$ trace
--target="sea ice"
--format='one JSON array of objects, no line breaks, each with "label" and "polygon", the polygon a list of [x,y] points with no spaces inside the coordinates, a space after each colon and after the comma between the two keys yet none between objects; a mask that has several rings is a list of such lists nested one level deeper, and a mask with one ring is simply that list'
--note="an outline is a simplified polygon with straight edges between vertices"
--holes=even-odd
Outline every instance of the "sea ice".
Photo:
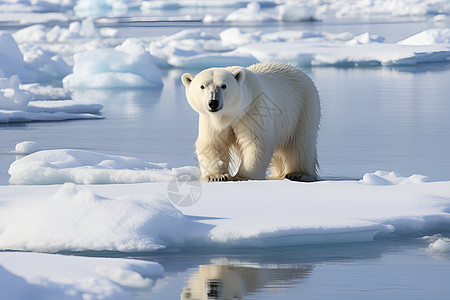
[{"label": "sea ice", "polygon": [[15,146],[15,151],[14,149],[11,153],[18,155],[27,155],[41,150],[39,146],[36,142],[30,141],[26,141],[19,143]]},{"label": "sea ice", "polygon": [[32,94],[32,100],[66,100],[71,99],[71,93],[67,89],[50,86],[44,86],[37,83],[32,83],[30,84],[21,84],[20,89],[28,91]]},{"label": "sea ice", "polygon": [[56,53],[48,50],[43,49],[41,46],[30,44],[21,44],[20,48],[23,54],[24,58],[25,67],[28,69],[33,71],[36,76],[36,80],[40,82],[44,82],[49,81],[55,78],[59,79],[64,77],[72,72],[72,66],[69,66],[67,62]]},{"label": "sea ice", "polygon": [[371,185],[387,185],[406,184],[417,183],[417,184],[426,182],[426,176],[415,174],[408,177],[404,177],[398,176],[395,172],[377,171],[374,173],[368,173],[364,174],[363,179],[359,181],[364,184]]},{"label": "sea ice", "polygon": [[247,31],[237,28],[229,28],[218,34],[200,30],[184,30],[150,43],[148,51],[160,60],[156,62],[159,66],[172,66],[198,69],[215,66],[241,65],[245,66],[260,61],[284,61],[304,67],[325,65],[348,66],[413,65],[419,63],[447,61],[450,56],[450,44],[437,41],[445,41],[446,30],[439,31],[441,39],[435,39],[436,43],[432,45],[412,45],[385,43],[383,37],[366,32],[355,36],[348,32],[334,33],[314,31],[281,31],[269,33],[263,33],[259,31]]},{"label": "sea ice", "polygon": [[36,75],[32,72],[26,69],[23,56],[21,52],[11,34],[0,31],[0,77],[10,77],[14,75],[18,75],[22,83],[27,83],[35,81]]},{"label": "sea ice", "polygon": [[162,276],[164,269],[160,264],[148,261],[117,258],[102,258],[36,253],[10,252],[0,252],[0,288],[2,292],[2,298],[10,300],[18,299],[106,299],[118,299],[126,296],[126,292],[143,290],[148,292],[154,285],[158,277]]},{"label": "sea ice", "polygon": [[201,30],[184,30],[174,34],[153,42],[149,44],[148,50],[154,57],[158,58],[157,64],[162,67],[171,66],[181,68],[192,68],[201,69],[211,67],[223,67],[231,65],[239,65],[246,66],[259,62],[251,55],[247,54],[243,54],[237,51],[233,51],[234,47],[221,42],[220,37],[216,34],[209,33]]},{"label": "sea ice", "polygon": [[0,109],[5,110],[3,109],[14,110],[26,110],[28,104],[32,97],[32,94],[19,88],[19,79],[17,75],[14,75],[9,78],[0,78]]},{"label": "sea ice", "polygon": [[67,149],[69,150],[45,150],[30,155],[16,161],[11,165],[9,171],[11,184],[59,184],[67,182],[72,182],[82,184],[135,183],[161,181],[168,181],[187,176],[197,179],[201,176],[198,167],[185,167],[170,169],[167,168],[167,164],[158,164],[146,162],[130,157],[108,155],[81,150]]},{"label": "sea ice", "polygon": [[443,43],[449,45],[450,43],[450,28],[431,28],[433,29],[428,29],[413,35],[409,37],[398,42],[398,44],[403,45],[430,45],[439,44]]},{"label": "sea ice", "polygon": [[256,22],[275,21],[276,19],[275,14],[261,9],[260,5],[256,2],[250,2],[246,7],[237,9],[225,17],[225,21],[230,22]]},{"label": "sea ice", "polygon": [[154,64],[152,56],[139,44],[126,41],[115,48],[99,49],[78,53],[74,57],[74,63],[73,74],[66,76],[63,80],[64,87],[68,89],[81,88],[143,88],[160,87],[163,85],[159,68]]},{"label": "sea ice", "polygon": [[94,0],[96,1],[88,0],[79,0],[74,7],[74,11],[77,16],[93,16],[116,15],[122,15],[127,13],[129,8],[135,7],[139,1],[127,0]]},{"label": "sea ice", "polygon": [[[69,183],[59,186],[14,186],[0,187],[0,249],[25,250],[51,252],[65,250],[79,251],[84,250],[147,251],[163,248],[224,245],[231,246],[267,247],[312,244],[371,241],[376,237],[391,235],[421,236],[424,232],[432,234],[439,233],[449,226],[450,182],[424,182],[420,176],[401,177],[392,172],[381,172],[365,175],[363,181],[322,181],[308,184],[281,180],[218,183],[186,184],[185,180],[200,172],[194,167],[185,167],[152,179],[166,181],[125,185],[93,185],[84,187]],[[36,152],[14,162],[10,167],[11,182],[25,184],[33,183],[54,184],[66,181],[91,182],[126,182],[138,178],[145,167],[162,172],[163,166],[143,162],[133,158],[111,156],[79,150],[46,150]],[[191,194],[192,206],[182,205],[176,208],[171,202],[177,203],[175,197]],[[385,179],[382,183],[366,180],[371,177]]]},{"label": "sea ice", "polygon": [[416,46],[395,44],[375,43],[351,45],[347,45],[323,42],[319,43],[312,43],[297,42],[293,43],[256,43],[239,47],[237,51],[252,55],[261,61],[281,61],[290,62],[302,67],[309,66],[376,66],[415,65],[419,63],[441,62],[447,60],[450,56],[450,45],[446,44],[439,44],[427,46]]},{"label": "sea ice", "polygon": [[0,212],[0,250],[19,250],[45,252],[70,251],[104,250],[133,252],[140,251],[151,251],[163,248],[194,245],[207,237],[211,225],[199,223],[184,215],[162,196],[152,192],[152,186],[146,186],[147,191],[140,190],[141,195],[120,193],[121,185],[109,185],[109,187],[117,186],[116,195],[106,196],[94,192],[91,188],[70,183],[57,186],[21,186],[19,190],[9,190],[7,197],[4,192],[10,187],[0,187],[0,204],[2,208]]},{"label": "sea ice", "polygon": [[37,121],[58,121],[80,119],[98,119],[103,117],[98,114],[102,108],[102,105],[69,100],[53,101],[30,101],[32,98],[32,93],[21,89],[19,85],[19,78],[15,75],[9,78],[0,78],[0,123],[26,122]]}]

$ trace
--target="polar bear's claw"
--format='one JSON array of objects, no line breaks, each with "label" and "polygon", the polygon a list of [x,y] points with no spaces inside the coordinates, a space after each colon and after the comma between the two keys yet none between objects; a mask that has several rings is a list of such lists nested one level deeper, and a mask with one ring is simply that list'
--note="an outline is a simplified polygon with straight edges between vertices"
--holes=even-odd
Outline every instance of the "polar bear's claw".
[{"label": "polar bear's claw", "polygon": [[218,175],[207,176],[206,180],[204,181],[213,182],[219,182],[228,181],[232,180],[232,176],[228,174],[216,174]]},{"label": "polar bear's claw", "polygon": [[229,174],[216,174],[218,175],[214,175],[206,176],[199,181],[213,182],[217,182],[234,181],[241,181],[248,180],[248,179],[243,177],[237,176],[232,176]]},{"label": "polar bear's claw", "polygon": [[289,174],[285,176],[285,178],[290,180],[293,181],[308,182],[312,182],[318,180],[313,176],[302,174]]}]

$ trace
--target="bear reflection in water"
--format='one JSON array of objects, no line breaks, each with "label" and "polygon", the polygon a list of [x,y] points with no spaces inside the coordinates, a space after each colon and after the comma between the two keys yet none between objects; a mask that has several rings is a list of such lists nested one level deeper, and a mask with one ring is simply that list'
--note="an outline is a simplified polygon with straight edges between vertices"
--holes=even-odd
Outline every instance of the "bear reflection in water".
[{"label": "bear reflection in water", "polygon": [[311,265],[305,265],[288,268],[270,268],[254,266],[254,267],[239,266],[215,265],[201,265],[198,271],[190,277],[186,287],[184,288],[180,298],[183,300],[192,299],[219,299],[223,300],[234,299],[243,299],[245,294],[258,293],[264,288],[268,289],[287,288],[290,282],[305,278],[311,273],[312,269]]}]

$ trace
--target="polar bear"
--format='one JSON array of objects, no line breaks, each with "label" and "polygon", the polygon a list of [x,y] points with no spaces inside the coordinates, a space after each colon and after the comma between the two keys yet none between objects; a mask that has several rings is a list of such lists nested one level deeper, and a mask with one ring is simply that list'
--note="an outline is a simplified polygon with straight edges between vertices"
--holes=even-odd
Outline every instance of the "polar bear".
[{"label": "polar bear", "polygon": [[[186,97],[192,108],[199,113],[199,132],[196,144],[196,152],[202,176],[202,181],[259,180],[267,179],[267,170],[270,165],[270,177],[278,179],[286,178],[299,181],[316,181],[318,164],[317,155],[317,138],[320,116],[320,102],[318,92],[312,80],[304,73],[294,66],[278,62],[256,64],[246,68],[237,66],[205,69],[195,76],[188,73],[183,74],[181,78],[186,90]],[[232,164],[238,170],[234,174],[229,171]]]}]

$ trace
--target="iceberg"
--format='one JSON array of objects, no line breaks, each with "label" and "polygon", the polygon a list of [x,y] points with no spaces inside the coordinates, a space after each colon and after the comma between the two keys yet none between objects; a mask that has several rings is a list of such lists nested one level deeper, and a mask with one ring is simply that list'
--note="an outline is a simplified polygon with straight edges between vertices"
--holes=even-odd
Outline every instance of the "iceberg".
[{"label": "iceberg", "polygon": [[21,89],[19,85],[19,78],[15,75],[9,78],[0,78],[0,123],[32,122],[33,121],[58,121],[82,119],[99,119],[103,117],[98,114],[103,107],[101,104],[95,104],[71,100],[49,101],[31,101],[33,94],[28,91]]},{"label": "iceberg", "polygon": [[25,299],[27,295],[34,299],[115,299],[122,298],[128,291],[150,291],[155,284],[157,278],[163,275],[164,269],[160,264],[154,262],[138,260],[115,258],[100,258],[50,254],[14,252],[0,252],[0,288],[5,299]]},{"label": "iceberg", "polygon": [[63,79],[63,84],[66,89],[85,88],[153,88],[163,86],[160,69],[153,63],[153,57],[140,45],[130,41],[126,41],[115,48],[101,49],[96,49],[75,54],[74,59],[74,63],[73,74],[70,74]]},{"label": "iceberg", "polygon": [[0,77],[10,77],[16,75],[20,77],[22,83],[26,83],[33,82],[37,79],[34,73],[26,69],[22,53],[16,43],[11,34],[0,31]]}]

